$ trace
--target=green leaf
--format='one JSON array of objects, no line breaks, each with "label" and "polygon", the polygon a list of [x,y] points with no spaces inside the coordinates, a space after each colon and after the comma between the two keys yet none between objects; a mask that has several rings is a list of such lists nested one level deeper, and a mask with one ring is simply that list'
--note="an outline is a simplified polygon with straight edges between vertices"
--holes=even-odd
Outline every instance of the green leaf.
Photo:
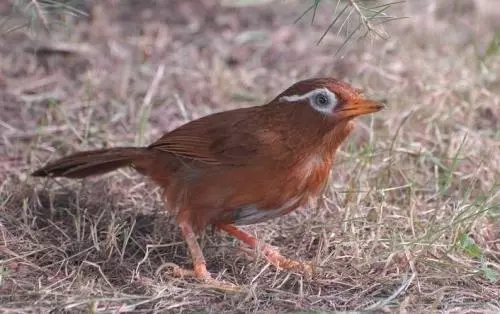
[{"label": "green leaf", "polygon": [[470,236],[466,234],[462,234],[459,239],[460,244],[460,248],[468,255],[471,257],[480,257],[482,253],[480,248]]},{"label": "green leaf", "polygon": [[487,266],[488,265],[483,264],[482,269],[481,269],[483,273],[484,277],[492,283],[495,283],[498,279],[498,274],[492,269]]},{"label": "green leaf", "polygon": [[495,33],[495,34],[488,47],[483,57],[483,59],[489,58],[490,57],[494,55],[496,55],[500,53],[500,29],[498,29]]}]

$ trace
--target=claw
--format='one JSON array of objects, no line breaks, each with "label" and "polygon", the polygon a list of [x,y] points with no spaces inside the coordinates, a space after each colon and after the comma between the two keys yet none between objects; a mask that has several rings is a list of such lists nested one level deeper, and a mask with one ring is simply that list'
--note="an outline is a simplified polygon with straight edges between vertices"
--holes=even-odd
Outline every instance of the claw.
[{"label": "claw", "polygon": [[246,244],[250,246],[249,250],[245,248],[239,248],[244,252],[248,254],[255,255],[255,250],[259,250],[271,264],[280,269],[287,270],[301,274],[309,280],[312,279],[314,272],[314,267],[310,264],[289,259],[281,255],[277,250],[266,244],[259,244],[257,239],[250,234],[232,225],[218,225],[218,227],[224,230]]},{"label": "claw", "polygon": [[165,263],[157,269],[156,273],[157,275],[166,268],[171,268],[172,270],[171,275],[182,279],[187,278],[192,278],[196,279],[202,283],[206,287],[213,288],[224,291],[229,291],[234,292],[241,291],[243,287],[221,280],[214,279],[206,269],[205,267],[196,267],[193,269],[187,269],[180,266],[174,263]]}]

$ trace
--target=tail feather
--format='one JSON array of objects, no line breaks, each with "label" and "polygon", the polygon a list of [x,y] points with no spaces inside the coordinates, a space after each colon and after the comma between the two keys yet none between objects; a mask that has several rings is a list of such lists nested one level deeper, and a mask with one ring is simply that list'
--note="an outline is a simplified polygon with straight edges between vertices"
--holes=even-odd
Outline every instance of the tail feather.
[{"label": "tail feather", "polygon": [[136,162],[147,158],[154,155],[146,148],[125,147],[121,148],[115,148],[81,152],[61,158],[33,172],[31,176],[48,176],[57,177],[80,178],[102,174],[124,167],[134,164]]}]

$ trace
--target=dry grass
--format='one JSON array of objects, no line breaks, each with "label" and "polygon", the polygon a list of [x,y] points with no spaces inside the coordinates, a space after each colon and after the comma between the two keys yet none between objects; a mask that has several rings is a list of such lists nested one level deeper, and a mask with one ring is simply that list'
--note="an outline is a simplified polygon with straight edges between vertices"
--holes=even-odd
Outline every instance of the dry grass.
[{"label": "dry grass", "polygon": [[[500,56],[482,57],[500,24],[500,9],[491,1],[416,1],[393,9],[410,18],[384,25],[391,39],[352,43],[342,56],[334,53],[344,40],[329,32],[319,46],[315,44],[331,21],[329,10],[318,10],[313,27],[306,21],[291,23],[305,7],[279,3],[269,7],[236,9],[220,8],[215,1],[157,1],[154,9],[142,6],[138,1],[112,6],[96,5],[89,19],[72,19],[49,40],[39,37],[36,45],[28,34],[18,31],[0,38],[0,130],[0,307],[3,312],[100,312],[141,311],[262,312],[346,310],[365,310],[411,312],[476,313],[500,312]],[[71,151],[115,145],[145,144],[190,119],[218,110],[263,103],[298,79],[324,75],[337,76],[365,89],[367,94],[386,99],[391,108],[362,121],[338,155],[329,190],[316,208],[300,210],[275,221],[245,228],[279,248],[284,255],[317,263],[319,274],[311,281],[274,269],[261,259],[252,260],[238,249],[238,243],[223,234],[206,234],[201,240],[211,273],[246,288],[243,293],[226,293],[207,288],[195,282],[175,278],[159,267],[167,261],[189,266],[190,260],[172,218],[164,213],[159,190],[129,170],[83,181],[32,179],[28,175],[34,168]],[[37,48],[36,56],[25,47]]]}]

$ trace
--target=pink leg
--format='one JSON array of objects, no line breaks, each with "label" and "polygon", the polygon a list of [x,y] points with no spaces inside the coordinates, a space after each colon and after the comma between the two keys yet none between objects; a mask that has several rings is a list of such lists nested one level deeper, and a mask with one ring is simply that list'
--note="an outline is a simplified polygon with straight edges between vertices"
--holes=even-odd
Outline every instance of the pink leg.
[{"label": "pink leg", "polygon": [[223,281],[219,281],[212,278],[206,267],[206,263],[201,248],[198,243],[195,232],[189,223],[179,219],[179,225],[182,234],[185,240],[192,259],[193,266],[193,270],[185,269],[174,264],[166,264],[163,266],[173,266],[174,274],[180,277],[193,277],[215,288],[228,291],[238,291],[238,286]]},{"label": "pink leg", "polygon": [[268,245],[266,244],[261,244],[259,247],[259,241],[255,237],[248,233],[230,224],[221,224],[216,226],[225,231],[236,238],[249,246],[253,249],[259,249],[264,255],[269,262],[274,265],[278,268],[298,272],[303,274],[307,277],[311,279],[313,271],[311,265],[289,259],[283,256],[277,251]]},{"label": "pink leg", "polygon": [[194,277],[200,280],[205,281],[212,279],[210,274],[207,270],[205,261],[202,250],[197,241],[196,236],[191,226],[186,223],[182,222],[178,224],[188,247],[188,249],[192,258],[194,273]]}]

